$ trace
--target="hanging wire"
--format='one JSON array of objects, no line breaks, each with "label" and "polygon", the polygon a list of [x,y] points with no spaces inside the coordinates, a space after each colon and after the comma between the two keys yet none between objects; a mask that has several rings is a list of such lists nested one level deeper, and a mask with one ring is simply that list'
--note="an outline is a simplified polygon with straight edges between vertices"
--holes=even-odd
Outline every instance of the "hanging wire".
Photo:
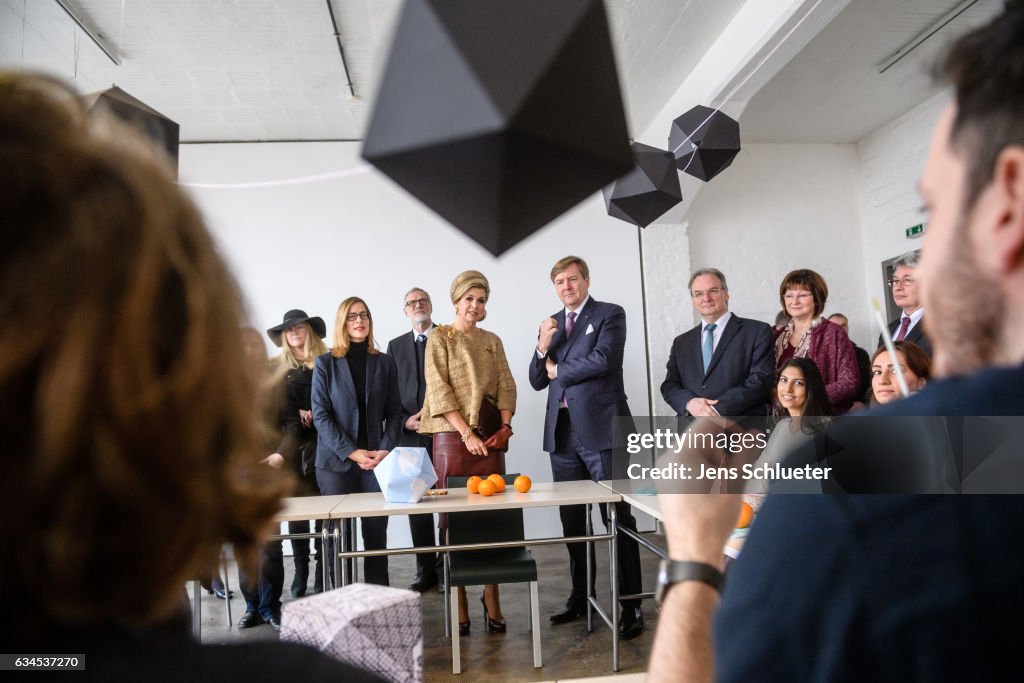
[{"label": "hanging wire", "polygon": [[123,55],[123,35],[125,19],[125,14],[126,0],[121,0],[119,25],[118,34],[117,50],[119,60]]},{"label": "hanging wire", "polygon": [[[715,107],[710,115],[691,132],[685,138],[672,152],[674,156],[702,127],[708,123],[715,114],[721,111],[721,107],[728,103],[740,88],[747,83],[752,76],[785,44],[792,35],[823,1],[817,0],[814,4],[783,37],[726,96],[719,106]],[[687,167],[692,160],[695,155],[692,155]]]}]

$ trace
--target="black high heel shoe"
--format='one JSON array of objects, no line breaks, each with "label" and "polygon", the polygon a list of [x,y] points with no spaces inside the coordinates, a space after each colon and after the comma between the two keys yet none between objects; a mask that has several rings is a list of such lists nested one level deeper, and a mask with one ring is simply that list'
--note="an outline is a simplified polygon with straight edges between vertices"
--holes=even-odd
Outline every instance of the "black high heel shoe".
[{"label": "black high heel shoe", "polygon": [[[458,621],[458,631],[460,636],[469,636],[471,621],[468,616],[468,607],[467,609],[467,618],[466,622]],[[459,598],[459,606],[461,607],[466,604],[464,594],[460,593]],[[454,587],[452,590],[456,590]]]},{"label": "black high heel shoe", "polygon": [[489,614],[483,594],[481,597],[481,603],[483,607],[486,628],[489,633],[505,633],[507,629],[506,621],[504,618],[500,619],[492,619]]}]

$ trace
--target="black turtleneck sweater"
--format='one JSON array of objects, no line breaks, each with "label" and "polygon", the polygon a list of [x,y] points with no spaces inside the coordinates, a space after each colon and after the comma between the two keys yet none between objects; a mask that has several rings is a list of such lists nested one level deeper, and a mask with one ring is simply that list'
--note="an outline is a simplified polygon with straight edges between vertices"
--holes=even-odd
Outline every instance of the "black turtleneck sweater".
[{"label": "black turtleneck sweater", "polygon": [[366,412],[366,371],[368,340],[360,342],[351,342],[346,356],[348,367],[352,376],[358,401],[357,405],[358,409],[359,423],[356,445],[361,449],[368,449],[368,438]]}]

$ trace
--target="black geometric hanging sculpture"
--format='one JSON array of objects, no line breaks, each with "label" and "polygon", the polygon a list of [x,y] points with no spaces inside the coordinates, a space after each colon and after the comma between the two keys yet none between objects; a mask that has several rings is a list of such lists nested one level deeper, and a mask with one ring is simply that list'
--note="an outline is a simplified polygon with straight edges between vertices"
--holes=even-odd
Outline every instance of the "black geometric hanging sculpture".
[{"label": "black geometric hanging sculpture", "polygon": [[631,146],[635,164],[633,170],[604,188],[603,192],[607,213],[611,216],[640,227],[646,227],[683,200],[674,157],[671,152],[635,142]]},{"label": "black geometric hanging sculpture", "polygon": [[397,24],[394,41],[365,138],[362,157],[496,256],[502,253],[628,170],[632,167],[627,128],[606,15],[602,0],[406,0]]},{"label": "black geometric hanging sculpture", "polygon": [[669,134],[669,149],[673,151],[678,169],[704,181],[709,181],[730,165],[741,148],[739,126],[738,122],[719,111],[698,105],[674,120]]},{"label": "black geometric hanging sculpture", "polygon": [[105,90],[85,95],[81,98],[89,109],[100,107],[111,113],[137,130],[155,146],[165,153],[176,178],[178,170],[179,124],[117,87],[114,86]]}]

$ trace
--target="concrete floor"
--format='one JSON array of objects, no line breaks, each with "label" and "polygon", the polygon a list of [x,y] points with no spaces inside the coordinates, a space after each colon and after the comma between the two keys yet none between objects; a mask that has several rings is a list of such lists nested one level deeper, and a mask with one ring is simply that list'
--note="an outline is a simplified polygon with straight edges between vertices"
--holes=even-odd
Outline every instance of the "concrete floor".
[{"label": "concrete floor", "polygon": [[[585,618],[568,624],[553,626],[547,618],[561,610],[569,593],[568,558],[564,546],[537,546],[530,549],[539,564],[543,669],[534,669],[532,665],[532,640],[528,625],[528,584],[510,584],[501,586],[502,608],[509,627],[506,634],[486,634],[477,588],[469,588],[471,635],[461,638],[463,675],[455,676],[451,673],[451,643],[444,634],[443,595],[433,590],[422,595],[425,681],[472,681],[484,676],[501,681],[538,681],[611,675],[611,632],[596,615],[594,632],[587,634]],[[202,640],[209,643],[275,639],[279,636],[266,625],[243,630],[228,625],[224,602],[203,592],[201,597],[202,621]],[[619,644],[620,673],[637,673],[645,670],[657,621],[657,613],[652,600],[645,600],[643,607],[646,629],[639,638]],[[412,581],[415,572],[414,559],[410,556],[390,557],[390,577],[392,586],[405,587]],[[657,557],[641,548],[644,590],[652,590],[657,570]],[[608,595],[607,552],[599,546],[597,554],[597,587],[599,597]],[[237,588],[237,573],[232,565],[230,569],[230,583],[236,594],[231,601],[233,624],[244,612],[245,604]],[[286,556],[284,603],[293,600],[289,591],[293,570],[291,558]],[[664,537],[649,532],[646,537],[660,547],[664,547]]]}]

